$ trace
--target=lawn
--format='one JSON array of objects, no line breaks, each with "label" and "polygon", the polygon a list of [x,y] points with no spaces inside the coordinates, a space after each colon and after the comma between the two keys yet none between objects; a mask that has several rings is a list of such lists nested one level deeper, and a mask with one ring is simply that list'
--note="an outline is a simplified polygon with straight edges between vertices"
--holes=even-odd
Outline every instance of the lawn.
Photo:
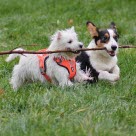
[{"label": "lawn", "polygon": [[[121,78],[117,83],[113,85],[105,81],[100,81],[96,84],[82,85],[84,84],[76,84],[72,87],[63,89],[50,84],[32,83],[33,84],[28,83],[21,87],[18,92],[14,92],[9,83],[13,66],[18,62],[18,59],[10,63],[5,62],[6,55],[4,56],[0,56],[0,136],[135,136],[136,134],[136,49],[120,49],[118,56],[118,63],[121,70]],[[68,28],[74,25],[79,38],[83,42],[86,47],[91,40],[86,28],[86,21],[90,20],[96,24],[99,28],[107,28],[112,20],[116,23],[120,37],[119,44],[124,45],[131,44],[136,46],[136,0],[66,0],[68,1],[60,0],[0,0],[0,51],[4,51],[12,49],[23,44],[39,44],[39,46],[28,46],[22,47],[28,50],[37,50],[42,49],[48,46],[50,42],[50,37],[56,30]]]}]

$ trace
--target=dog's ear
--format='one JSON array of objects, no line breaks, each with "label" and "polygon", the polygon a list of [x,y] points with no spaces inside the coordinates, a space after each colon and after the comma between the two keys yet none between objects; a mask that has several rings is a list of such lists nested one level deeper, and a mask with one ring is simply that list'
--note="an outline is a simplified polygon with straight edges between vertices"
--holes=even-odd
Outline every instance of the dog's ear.
[{"label": "dog's ear", "polygon": [[57,34],[57,40],[60,40],[62,35],[60,31],[58,31]]},{"label": "dog's ear", "polygon": [[90,33],[92,37],[98,37],[98,29],[97,28],[92,22],[88,21],[87,20],[86,26],[87,24],[87,28]]},{"label": "dog's ear", "polygon": [[119,39],[119,34],[117,30],[116,24],[113,22],[111,22],[110,27],[117,35]]},{"label": "dog's ear", "polygon": [[71,28],[71,31],[75,32],[75,29],[73,25]]},{"label": "dog's ear", "polygon": [[117,28],[115,23],[113,22],[111,22],[110,27],[112,29],[116,31],[117,31]]}]

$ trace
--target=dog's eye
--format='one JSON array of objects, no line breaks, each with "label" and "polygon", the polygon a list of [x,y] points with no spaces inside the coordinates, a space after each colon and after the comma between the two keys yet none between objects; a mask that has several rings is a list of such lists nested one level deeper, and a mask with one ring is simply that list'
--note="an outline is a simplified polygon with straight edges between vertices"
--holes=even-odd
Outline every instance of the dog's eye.
[{"label": "dog's eye", "polygon": [[103,40],[104,38],[104,41],[106,41],[108,40],[108,37],[104,36]]},{"label": "dog's eye", "polygon": [[106,36],[105,35],[102,39],[102,42],[107,42],[108,41],[108,37]]},{"label": "dog's eye", "polygon": [[68,43],[72,43],[72,40],[69,40]]},{"label": "dog's eye", "polygon": [[118,41],[118,36],[114,36],[113,38],[117,41]]}]

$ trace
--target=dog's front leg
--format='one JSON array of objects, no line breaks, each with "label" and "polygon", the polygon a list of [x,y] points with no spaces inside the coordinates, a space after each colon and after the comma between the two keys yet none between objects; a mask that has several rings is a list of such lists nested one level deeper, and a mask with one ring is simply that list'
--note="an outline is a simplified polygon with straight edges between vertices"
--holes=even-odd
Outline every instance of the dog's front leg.
[{"label": "dog's front leg", "polygon": [[88,81],[92,81],[94,79],[91,77],[89,77],[88,73],[83,72],[80,68],[80,66],[77,62],[76,70],[76,74],[74,78],[75,81],[80,82]]},{"label": "dog's front leg", "polygon": [[116,65],[112,70],[110,74],[108,71],[105,71],[99,70],[99,74],[98,78],[101,80],[108,80],[112,82],[114,82],[118,80],[119,80],[120,74],[120,70],[118,66]]},{"label": "dog's front leg", "polygon": [[79,71],[76,73],[76,77],[75,75],[74,79],[76,82],[80,82],[89,81],[89,82],[94,80],[93,79],[92,77],[88,77],[83,71]]},{"label": "dog's front leg", "polygon": [[63,68],[59,68],[57,71],[57,72],[54,73],[56,81],[58,82],[59,86],[63,87],[66,86],[72,86],[73,84],[69,79],[69,74],[67,70]]},{"label": "dog's front leg", "polygon": [[65,81],[66,82],[63,81],[59,82],[59,84],[61,87],[68,86],[73,86],[73,83],[69,80]]},{"label": "dog's front leg", "polygon": [[59,85],[62,87],[67,86],[72,86],[73,84],[68,78],[68,76],[65,77],[65,76],[62,78],[57,80],[59,81]]}]

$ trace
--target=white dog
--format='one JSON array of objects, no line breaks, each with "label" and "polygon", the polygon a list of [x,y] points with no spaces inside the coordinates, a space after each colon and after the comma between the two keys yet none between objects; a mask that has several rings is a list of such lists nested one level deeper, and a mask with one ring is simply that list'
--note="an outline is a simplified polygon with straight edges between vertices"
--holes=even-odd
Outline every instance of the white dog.
[{"label": "white dog", "polygon": [[[72,80],[79,82],[87,81],[88,80],[92,80],[92,78],[87,76],[81,69],[80,71],[80,66],[77,62],[76,64],[74,57],[76,57],[79,52],[76,52],[72,53],[54,53],[49,55],[43,54],[37,54],[39,55],[33,54],[26,54],[22,55],[18,54],[12,54],[5,60],[8,62],[19,56],[20,58],[19,64],[15,65],[13,71],[11,81],[10,83],[12,84],[14,90],[17,90],[26,80],[30,80],[34,81],[38,80],[42,82],[43,83],[48,80],[49,81],[55,84],[57,84],[63,87],[64,86],[69,86],[73,85]],[[62,50],[67,49],[65,50],[70,50],[74,51],[75,50],[80,49],[84,46],[83,45],[82,43],[78,41],[77,35],[74,29],[74,27],[71,28],[66,30],[58,31],[52,36],[52,38],[51,45],[46,49],[45,50],[49,51]],[[20,48],[15,50],[24,50]]]},{"label": "white dog", "polygon": [[120,74],[120,70],[117,64],[117,58],[118,46],[117,39],[118,41],[118,36],[116,28],[115,23],[112,22],[109,29],[103,30],[99,30],[92,22],[88,21],[87,23],[87,27],[92,37],[93,38],[88,47],[89,48],[94,48],[105,47],[106,49],[107,50],[89,51],[83,52],[76,58],[77,62],[80,62],[81,64],[81,69],[85,71],[89,72],[90,76],[94,77],[94,82],[98,80],[98,79],[103,80],[107,80],[113,82],[119,80]]}]

